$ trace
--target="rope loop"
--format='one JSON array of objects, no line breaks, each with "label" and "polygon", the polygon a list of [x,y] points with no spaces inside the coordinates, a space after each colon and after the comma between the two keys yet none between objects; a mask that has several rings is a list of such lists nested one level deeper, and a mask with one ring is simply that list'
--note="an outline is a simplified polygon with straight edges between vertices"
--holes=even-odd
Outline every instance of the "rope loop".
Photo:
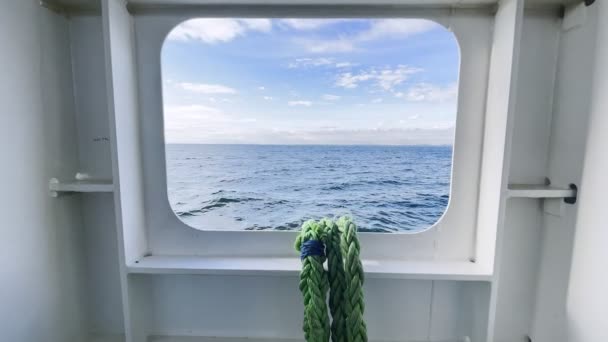
[{"label": "rope loop", "polygon": [[[364,300],[362,287],[364,280],[363,268],[359,257],[360,249],[356,226],[350,218],[342,217],[335,222],[329,219],[323,219],[319,221],[310,220],[304,223],[301,231],[296,240],[296,249],[301,253],[302,269],[300,276],[300,287],[304,300],[304,323],[303,328],[306,342],[328,342],[331,337],[331,342],[367,342],[366,325],[364,321]],[[331,326],[328,312],[327,301],[331,315]],[[325,261],[327,261],[327,272],[323,266]],[[329,301],[325,300],[329,290]]]}]

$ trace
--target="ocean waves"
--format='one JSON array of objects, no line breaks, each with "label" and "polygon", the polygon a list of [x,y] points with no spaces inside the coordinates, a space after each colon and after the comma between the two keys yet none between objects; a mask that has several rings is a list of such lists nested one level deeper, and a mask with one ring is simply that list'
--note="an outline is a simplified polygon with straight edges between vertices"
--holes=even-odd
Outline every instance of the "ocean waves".
[{"label": "ocean waves", "polygon": [[248,145],[167,145],[168,186],[169,200],[177,216],[188,224],[198,229],[229,230],[297,230],[305,220],[348,215],[354,217],[361,231],[382,232],[416,231],[428,228],[440,219],[448,205],[451,164],[451,146],[411,146],[390,147],[382,146],[270,146]]}]

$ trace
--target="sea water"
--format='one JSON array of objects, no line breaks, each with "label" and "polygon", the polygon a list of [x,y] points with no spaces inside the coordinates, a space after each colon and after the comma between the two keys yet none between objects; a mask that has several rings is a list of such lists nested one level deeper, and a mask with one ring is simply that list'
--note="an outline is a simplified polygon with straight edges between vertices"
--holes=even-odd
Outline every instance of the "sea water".
[{"label": "sea water", "polygon": [[450,189],[452,146],[332,146],[310,145],[247,145],[167,144],[166,149],[168,194],[170,203],[176,215],[189,225],[198,229],[229,230],[297,230],[305,220],[346,215],[352,216],[361,231],[386,232],[415,231],[426,229],[438,221],[447,207]]}]

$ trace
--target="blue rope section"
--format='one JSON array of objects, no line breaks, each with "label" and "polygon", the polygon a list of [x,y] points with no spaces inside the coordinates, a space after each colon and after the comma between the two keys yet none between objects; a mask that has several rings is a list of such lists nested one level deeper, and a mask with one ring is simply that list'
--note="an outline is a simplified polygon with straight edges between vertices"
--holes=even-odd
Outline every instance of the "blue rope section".
[{"label": "blue rope section", "polygon": [[325,246],[323,242],[318,240],[309,240],[302,243],[300,251],[301,253],[301,258],[302,260],[306,258],[308,256],[325,256]]}]

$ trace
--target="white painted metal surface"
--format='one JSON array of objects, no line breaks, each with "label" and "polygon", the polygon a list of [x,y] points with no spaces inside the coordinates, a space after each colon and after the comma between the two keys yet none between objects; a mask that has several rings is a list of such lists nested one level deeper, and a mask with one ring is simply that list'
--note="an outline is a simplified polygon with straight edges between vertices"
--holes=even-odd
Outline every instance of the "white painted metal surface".
[{"label": "white painted metal surface", "polygon": [[120,275],[125,333],[127,342],[145,342],[147,335],[145,312],[139,299],[144,290],[139,286],[139,281],[129,279],[125,270],[125,264],[143,256],[147,251],[146,232],[146,221],[144,215],[141,143],[140,137],[138,93],[134,46],[135,46],[132,18],[122,0],[102,0],[102,16],[106,71],[106,89],[112,146],[113,179],[116,189],[114,196],[116,226],[118,241],[118,259],[120,263]]},{"label": "white painted metal surface", "polygon": [[[266,235],[225,236],[215,241],[206,234],[192,239],[186,247],[175,239],[161,242],[175,251],[203,244],[207,247],[195,255],[142,257],[146,251],[149,223],[137,217],[138,197],[150,184],[137,185],[140,152],[131,137],[141,124],[138,107],[150,105],[144,96],[138,103],[133,85],[143,82],[154,84],[160,80],[143,66],[134,71],[133,46],[142,42],[130,35],[132,18],[120,0],[107,0],[105,31],[97,14],[64,17],[28,1],[0,2],[0,19],[1,65],[9,65],[0,78],[0,110],[3,130],[0,157],[15,162],[0,169],[4,179],[10,179],[9,192],[0,203],[3,239],[0,323],[3,338],[13,341],[81,342],[87,340],[102,342],[144,341],[147,334],[157,341],[237,341],[246,337],[266,341],[301,340],[301,300],[297,288],[298,260],[291,251],[291,237]],[[460,258],[437,260],[433,254],[419,254],[425,261],[372,258],[364,262],[369,275],[366,285],[368,323],[371,341],[446,341],[499,342],[525,339],[527,334],[534,342],[565,342],[569,326],[571,342],[605,341],[603,288],[607,286],[605,274],[597,272],[603,257],[602,203],[605,137],[605,77],[601,76],[602,64],[593,69],[597,7],[568,6],[563,22],[554,11],[533,11],[523,15],[522,52],[515,105],[512,148],[503,179],[516,184],[541,184],[547,176],[556,188],[502,187],[499,191],[506,200],[496,273]],[[53,199],[48,196],[49,178],[70,179],[78,169],[109,180],[113,172],[122,183],[115,193],[84,194]],[[568,183],[579,185],[585,147],[592,75],[597,73],[584,178],[578,203],[584,203],[578,218],[574,265],[569,282],[571,257],[577,205],[565,205],[559,215],[546,215],[537,199],[569,195]],[[374,234],[364,244],[377,250],[398,248],[414,254],[422,250],[449,249],[454,236],[446,233],[444,243],[437,244],[412,236],[408,242],[390,245]],[[284,244],[284,258],[248,258],[247,244],[254,243],[263,248]],[[205,253],[217,255],[227,243],[241,246],[242,256],[224,255],[210,259]],[[598,59],[606,59],[606,25],[600,23]],[[510,30],[512,21],[502,19],[493,24],[497,37]],[[149,16],[134,19],[149,28],[168,18]],[[473,124],[461,143],[475,146]],[[472,18],[479,30],[493,18]],[[471,77],[487,78],[473,68],[464,70]],[[472,41],[471,49],[486,49],[491,45]],[[488,248],[487,239],[477,236],[481,248]],[[70,189],[90,189],[91,184],[79,184]],[[136,235],[131,241],[123,240],[123,233]],[[498,104],[489,115],[506,109]],[[461,255],[454,248],[443,255]],[[566,312],[567,283],[571,288]],[[162,149],[162,142],[146,151]],[[481,58],[473,62],[488,68]],[[493,210],[492,201],[481,200]],[[108,125],[108,109],[114,121]],[[114,145],[114,162],[109,156]],[[470,164],[463,172],[477,168]],[[500,37],[493,44],[505,43]]]},{"label": "white painted metal surface", "polygon": [[0,177],[5,180],[3,196],[0,200],[0,304],[0,340],[25,342],[46,341],[84,341],[86,332],[84,258],[81,212],[78,197],[52,198],[48,195],[48,181],[52,176],[71,178],[78,168],[76,139],[72,133],[75,129],[69,42],[69,19],[40,7],[37,1],[0,1],[0,158]]},{"label": "white painted metal surface", "polygon": [[494,267],[494,259],[497,242],[497,236],[503,227],[504,211],[504,200],[503,191],[507,188],[511,139],[515,101],[516,78],[523,10],[523,3],[519,0],[506,0],[497,12],[494,24],[493,42],[486,105],[487,105],[484,132],[484,141],[481,173],[478,215],[477,224],[481,228],[477,233],[480,242],[476,245],[476,256],[492,270]]},{"label": "white painted metal surface", "polygon": [[52,178],[49,182],[49,189],[52,197],[57,197],[59,193],[77,193],[90,192],[94,193],[99,192],[113,192],[114,188],[113,184],[111,180],[96,180],[78,181],[60,182],[57,178]]},{"label": "white painted metal surface", "polygon": [[579,211],[577,216],[575,237],[567,304],[568,338],[569,342],[599,342],[608,340],[608,327],[605,319],[608,315],[608,273],[604,264],[608,258],[606,217],[607,203],[605,193],[608,189],[608,160],[606,156],[608,121],[608,71],[605,64],[608,59],[608,3],[604,2],[599,3],[597,8],[599,19],[597,29],[596,51],[588,135],[582,179]]},{"label": "white painted metal surface", "polygon": [[[328,1],[314,0],[300,0],[296,1],[282,0],[268,0],[264,1],[260,0],[203,0],[128,0],[129,4],[144,6],[173,5],[212,4],[228,4],[232,3],[249,5],[254,4],[317,4],[326,5]],[[439,6],[454,5],[462,7],[496,4],[499,0],[430,0],[424,2],[424,6]],[[99,6],[100,0],[45,0],[49,3],[66,6],[77,6],[82,7]],[[528,3],[535,5],[549,5],[572,4],[577,2],[577,0],[528,0]],[[375,4],[388,4],[413,5],[420,6],[420,1],[416,0],[384,0],[380,1],[376,1]],[[368,5],[370,1],[358,0],[334,0],[331,4],[347,4],[358,3]]]},{"label": "white painted metal surface", "polygon": [[568,188],[561,188],[552,186],[538,185],[516,184],[509,184],[507,195],[512,198],[565,198],[572,197],[576,196],[576,191],[572,189]]},{"label": "white painted metal surface", "polygon": [[[128,266],[128,272],[136,274],[190,274],[233,275],[298,276],[301,269],[301,261],[297,258],[224,257],[226,258],[210,257],[182,256],[148,256]],[[362,260],[366,275],[371,278],[407,279],[446,280],[479,281],[491,281],[491,274],[473,262],[449,262],[382,260]]]},{"label": "white painted metal surface", "polygon": [[[554,90],[549,157],[546,176],[555,184],[565,185],[572,183],[580,185],[586,140],[591,86],[591,76],[594,72],[593,67],[597,13],[593,6],[588,8],[582,4],[567,9],[559,33],[560,39],[557,55],[556,82]],[[563,205],[561,216],[544,215],[540,231],[542,241],[539,245],[540,253],[534,302],[534,316],[530,338],[540,342],[567,341],[567,328],[566,300],[577,209],[577,205]],[[571,17],[585,18],[585,20],[571,20]],[[576,21],[576,25],[567,24]]]}]

